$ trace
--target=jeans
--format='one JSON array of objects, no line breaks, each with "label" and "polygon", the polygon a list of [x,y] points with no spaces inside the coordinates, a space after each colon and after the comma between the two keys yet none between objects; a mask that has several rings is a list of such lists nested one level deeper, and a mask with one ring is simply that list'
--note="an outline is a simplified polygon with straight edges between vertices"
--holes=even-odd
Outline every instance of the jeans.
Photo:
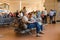
[{"label": "jeans", "polygon": [[36,27],[36,33],[39,33],[40,31],[40,24],[39,26],[38,22],[36,22],[28,24],[28,29],[31,29]]},{"label": "jeans", "polygon": [[43,31],[43,25],[40,25],[40,30]]},{"label": "jeans", "polygon": [[50,16],[50,22],[51,24],[53,20],[53,16]]},{"label": "jeans", "polygon": [[44,23],[47,23],[47,16],[45,14],[44,19]]}]

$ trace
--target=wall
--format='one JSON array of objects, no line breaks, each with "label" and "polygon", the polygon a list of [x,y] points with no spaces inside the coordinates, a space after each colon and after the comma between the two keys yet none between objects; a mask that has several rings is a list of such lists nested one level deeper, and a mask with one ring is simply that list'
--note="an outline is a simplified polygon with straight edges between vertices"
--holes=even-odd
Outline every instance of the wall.
[{"label": "wall", "polygon": [[20,0],[4,0],[0,0],[0,3],[5,3],[9,4],[9,10],[13,12],[17,11],[15,10],[20,10],[20,7],[21,9],[25,6],[26,6],[28,11],[28,9],[31,10],[44,10],[44,3],[45,5],[45,6],[49,14],[50,9],[54,9],[58,12],[57,13],[56,19],[59,20],[60,20],[59,14],[60,12],[60,2],[57,2],[57,0],[21,0],[22,2],[21,3],[21,8],[20,6]]},{"label": "wall", "polygon": [[[9,5],[9,1],[5,0],[0,0],[0,4],[4,5],[3,4],[5,3]],[[4,8],[3,7],[3,9],[4,9]]]},{"label": "wall", "polygon": [[25,5],[27,8],[27,9],[32,10],[44,10],[44,4],[45,0],[22,0],[22,9]]},{"label": "wall", "polygon": [[56,20],[60,20],[60,17],[58,16],[60,11],[58,10],[60,10],[58,6],[60,5],[60,1],[58,4],[57,0],[45,0],[45,6],[49,14],[50,9],[55,9],[57,11],[56,16]]},{"label": "wall", "polygon": [[16,10],[20,10],[20,1],[10,1],[10,9],[9,7],[10,11],[15,12]]},{"label": "wall", "polygon": [[[44,6],[43,8],[45,0],[1,0],[3,1],[0,0],[1,3],[8,3],[9,5],[9,10],[13,12],[17,11],[15,10],[20,10],[20,8],[22,9],[25,5],[28,11],[28,9],[31,10],[44,10]],[[20,1],[23,1],[21,3],[21,8],[20,6]]]},{"label": "wall", "polygon": [[11,12],[15,12],[16,10],[20,10],[20,0],[15,1],[17,0],[0,0],[0,3],[7,3],[9,5],[9,9]]},{"label": "wall", "polygon": [[57,20],[60,20],[60,2],[58,2],[57,5]]}]

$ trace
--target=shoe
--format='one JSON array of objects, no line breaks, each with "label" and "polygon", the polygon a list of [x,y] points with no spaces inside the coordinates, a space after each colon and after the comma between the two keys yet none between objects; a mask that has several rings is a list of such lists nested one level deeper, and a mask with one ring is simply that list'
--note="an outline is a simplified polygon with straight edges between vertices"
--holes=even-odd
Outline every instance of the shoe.
[{"label": "shoe", "polygon": [[27,33],[30,35],[32,35],[32,33],[30,32]]},{"label": "shoe", "polygon": [[40,34],[37,34],[36,37],[40,37]]},{"label": "shoe", "polygon": [[39,32],[39,34],[45,34],[43,32]]}]

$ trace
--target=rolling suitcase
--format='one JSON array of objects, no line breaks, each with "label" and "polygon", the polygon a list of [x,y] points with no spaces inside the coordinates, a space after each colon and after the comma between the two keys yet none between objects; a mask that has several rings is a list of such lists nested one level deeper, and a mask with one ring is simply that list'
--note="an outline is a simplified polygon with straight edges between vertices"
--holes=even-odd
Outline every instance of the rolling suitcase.
[{"label": "rolling suitcase", "polygon": [[56,24],[56,21],[52,21],[52,24]]}]

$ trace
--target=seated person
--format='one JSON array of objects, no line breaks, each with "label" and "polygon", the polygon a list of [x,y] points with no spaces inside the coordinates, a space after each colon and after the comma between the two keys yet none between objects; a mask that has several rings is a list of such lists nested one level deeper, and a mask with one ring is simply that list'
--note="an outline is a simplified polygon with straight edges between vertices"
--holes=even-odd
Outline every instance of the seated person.
[{"label": "seated person", "polygon": [[35,20],[36,21],[39,23],[40,27],[41,31],[40,29],[40,34],[44,34],[41,32],[43,31],[43,27],[41,15],[37,18],[35,14],[33,13],[32,12],[32,16]]},{"label": "seated person", "polygon": [[40,17],[41,18],[37,18],[36,20],[39,24],[41,29],[40,32],[40,34],[44,34],[42,33],[43,29],[42,18]]},{"label": "seated person", "polygon": [[[24,20],[24,22],[29,24],[27,24],[28,28],[27,26],[28,29],[35,28],[36,26],[36,34],[37,32],[36,36],[39,37],[40,35],[39,34],[40,30],[40,26],[38,22],[37,22],[32,18],[32,14],[28,14],[28,15],[25,13],[22,19],[23,22]],[[29,19],[31,20],[28,20]]]}]

